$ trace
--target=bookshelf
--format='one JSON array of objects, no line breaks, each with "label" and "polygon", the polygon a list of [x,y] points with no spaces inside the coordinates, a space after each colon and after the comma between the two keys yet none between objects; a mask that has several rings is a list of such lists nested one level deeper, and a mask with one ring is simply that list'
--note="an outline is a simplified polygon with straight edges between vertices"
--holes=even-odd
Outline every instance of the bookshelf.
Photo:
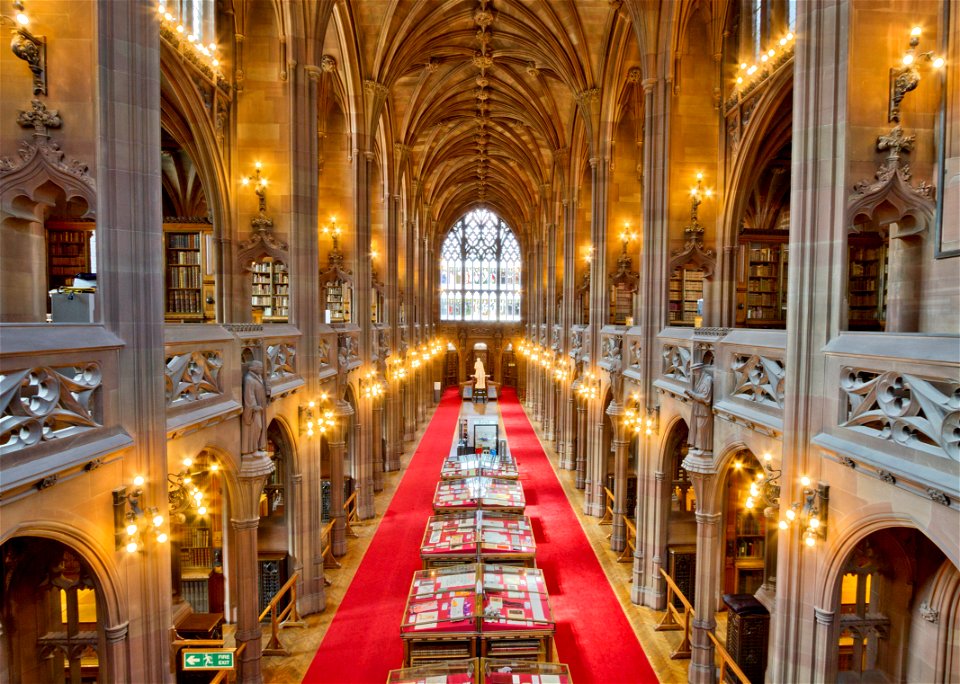
[{"label": "bookshelf", "polygon": [[165,282],[164,311],[166,320],[190,322],[215,318],[213,299],[215,286],[211,255],[212,232],[208,223],[171,223],[163,223],[163,243]]},{"label": "bookshelf", "polygon": [[630,288],[625,285],[615,285],[610,288],[610,308],[609,323],[616,325],[624,325],[629,317],[633,316],[634,300],[634,293]]},{"label": "bookshelf", "polygon": [[738,322],[750,327],[781,328],[785,326],[787,303],[788,248],[784,236],[770,236],[767,240],[753,239],[741,243],[741,247],[745,252],[744,266],[740,279],[744,297],[741,301],[743,308],[738,308]]},{"label": "bookshelf", "polygon": [[48,221],[46,225],[47,261],[49,290],[72,286],[74,278],[77,274],[91,272],[91,255],[90,244],[95,224],[91,222],[58,222]]},{"label": "bookshelf", "polygon": [[698,309],[698,301],[703,298],[703,291],[704,271],[699,268],[680,267],[673,271],[669,283],[669,296],[668,306],[669,316],[668,323],[672,326],[691,326],[695,325]]},{"label": "bookshelf", "polygon": [[263,311],[263,320],[275,322],[285,322],[289,314],[289,275],[283,262],[266,256],[263,260],[253,262],[251,267],[252,277],[251,303],[253,307]]},{"label": "bookshelf", "polygon": [[340,280],[329,283],[326,287],[325,298],[328,317],[325,322],[332,323],[349,323],[352,319],[352,290],[349,284]]},{"label": "bookshelf", "polygon": [[851,238],[848,247],[848,330],[881,331],[885,328],[886,308],[887,273],[888,266],[886,244],[881,234],[871,234]]},{"label": "bookshelf", "polygon": [[221,517],[222,501],[219,480],[215,474],[197,474],[194,481],[205,493],[206,515],[201,515],[192,508],[187,509],[181,518],[171,517],[171,537],[176,544],[178,555],[180,593],[185,601],[189,602],[195,612],[202,613],[209,612],[211,596],[210,578],[214,568],[222,567],[223,530]]}]

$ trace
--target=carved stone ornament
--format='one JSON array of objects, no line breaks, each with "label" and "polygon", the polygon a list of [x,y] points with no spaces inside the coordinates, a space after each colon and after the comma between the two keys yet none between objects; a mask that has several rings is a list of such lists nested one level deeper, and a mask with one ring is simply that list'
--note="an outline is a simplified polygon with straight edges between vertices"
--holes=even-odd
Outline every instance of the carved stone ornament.
[{"label": "carved stone ornament", "polygon": [[928,488],[926,491],[932,501],[948,507],[950,506],[950,500],[948,496],[942,491],[934,488]]},{"label": "carved stone ornament", "polygon": [[840,457],[840,463],[845,466],[851,469],[855,469],[857,467],[857,463],[852,459],[848,457]]},{"label": "carved stone ornament", "polygon": [[[67,202],[82,205],[87,209],[81,218],[94,218],[96,211],[96,183],[89,174],[87,164],[75,159],[67,161],[58,143],[51,139],[49,129],[61,128],[62,120],[57,110],[48,110],[45,104],[38,100],[32,100],[32,109],[18,112],[17,122],[21,127],[32,130],[32,141],[21,140],[17,158],[7,157],[0,158],[0,176],[4,188],[26,190],[34,202],[45,203],[39,195],[34,201],[33,192],[51,181],[62,189]],[[37,221],[32,209],[26,208],[21,211],[5,189],[2,193],[5,208],[17,218],[29,223]]]},{"label": "carved stone ornament", "polygon": [[889,484],[896,484],[896,478],[891,472],[881,469],[880,468],[877,472],[879,479]]},{"label": "carved stone ornament", "polygon": [[71,436],[100,426],[99,405],[102,382],[102,372],[98,362],[57,368],[45,366],[5,372],[0,377],[0,454],[6,454],[37,445],[44,441]]},{"label": "carved stone ornament", "polygon": [[330,345],[326,338],[321,338],[318,343],[318,352],[317,350],[318,363],[321,368],[330,364]]},{"label": "carved stone ornament", "polygon": [[33,95],[47,95],[46,70],[46,43],[44,38],[35,36],[23,26],[18,26],[13,32],[13,38],[11,42],[11,49],[14,55],[26,62],[33,76]]},{"label": "carved stone ornament", "polygon": [[277,262],[289,263],[288,249],[287,244],[277,239],[273,233],[273,222],[261,210],[258,215],[251,220],[251,226],[254,230],[254,234],[251,238],[240,243],[239,261],[243,269],[250,271],[254,262],[266,256],[272,257]]},{"label": "carved stone ornament", "polygon": [[904,237],[923,233],[934,220],[935,210],[933,187],[925,182],[916,187],[912,186],[910,166],[901,162],[901,153],[909,152],[913,146],[915,137],[911,135],[904,135],[902,128],[897,124],[888,135],[878,137],[877,149],[889,151],[888,155],[875,174],[875,181],[863,180],[854,185],[853,192],[848,199],[848,225],[854,226],[873,221],[882,205],[882,226],[895,223],[902,229],[891,237]]},{"label": "carved stone ornament", "polygon": [[750,356],[739,354],[734,359],[731,368],[734,374],[734,385],[733,395],[746,400],[779,408],[783,407],[784,398],[785,368],[782,361],[755,355]]},{"label": "carved stone ornament", "polygon": [[287,342],[279,342],[267,346],[266,358],[267,362],[266,377],[271,381],[279,380],[291,375],[296,375],[296,367],[295,362],[297,350],[294,344]]},{"label": "carved stone ornament", "polygon": [[685,347],[667,344],[663,346],[661,355],[663,360],[663,373],[664,377],[671,378],[680,382],[688,382],[690,378],[690,372],[691,350]]},{"label": "carved stone ornament", "polygon": [[929,379],[894,371],[881,372],[847,367],[843,369],[840,388],[844,395],[846,416],[840,425],[880,439],[891,440],[910,448],[960,461],[960,412],[956,398],[960,392],[960,383],[945,378]]},{"label": "carved stone ornament", "polygon": [[630,344],[630,353],[631,367],[639,368],[642,362],[642,345],[641,340],[635,339]]},{"label": "carved stone ornament", "polygon": [[626,253],[626,245],[624,245],[624,250],[619,256],[617,260],[617,267],[615,271],[607,276],[611,286],[634,294],[638,291],[639,283],[639,273],[632,270],[632,257]]},{"label": "carved stone ornament", "polygon": [[940,623],[939,622],[940,611],[931,607],[926,601],[922,601],[920,607],[920,614],[923,619],[934,624]]},{"label": "carved stone ornament", "polygon": [[212,396],[222,394],[220,373],[223,365],[222,353],[218,351],[193,351],[182,354],[174,354],[166,358],[165,370],[166,402],[169,407],[183,403],[196,401]]}]

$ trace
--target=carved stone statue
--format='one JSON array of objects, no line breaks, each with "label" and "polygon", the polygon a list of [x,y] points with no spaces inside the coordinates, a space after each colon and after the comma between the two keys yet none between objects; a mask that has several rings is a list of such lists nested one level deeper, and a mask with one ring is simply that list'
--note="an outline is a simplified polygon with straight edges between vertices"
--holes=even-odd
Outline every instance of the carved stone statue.
[{"label": "carved stone statue", "polygon": [[475,389],[486,389],[486,376],[484,366],[481,358],[478,357],[475,362],[475,371],[474,375],[475,381]]},{"label": "carved stone statue", "polygon": [[692,400],[692,420],[689,429],[688,442],[693,448],[703,452],[712,452],[713,444],[713,422],[712,401],[713,367],[702,364],[695,364],[691,369],[695,374],[699,371],[694,389],[685,390],[685,394]]},{"label": "carved stone statue", "polygon": [[264,410],[267,402],[266,391],[262,377],[263,367],[261,361],[251,361],[248,365],[243,378],[243,405],[241,439],[241,454],[248,454],[265,451],[267,443],[267,433],[264,418]]}]

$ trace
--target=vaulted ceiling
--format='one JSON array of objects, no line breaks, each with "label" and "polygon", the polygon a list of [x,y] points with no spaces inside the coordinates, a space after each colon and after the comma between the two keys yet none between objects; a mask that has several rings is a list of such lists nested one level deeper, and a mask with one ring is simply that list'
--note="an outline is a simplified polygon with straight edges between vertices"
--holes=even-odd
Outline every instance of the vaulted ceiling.
[{"label": "vaulted ceiling", "polygon": [[[597,90],[612,69],[627,71],[623,64],[625,18],[618,13],[620,3],[607,0],[365,0],[350,5],[354,45],[340,34],[345,53],[354,52],[367,87],[381,90],[383,118],[367,124],[381,143],[392,137],[406,183],[419,182],[420,202],[428,206],[441,231],[473,206],[488,206],[520,230],[536,221],[538,209],[551,192],[559,192],[554,162],[571,152],[586,158],[596,126],[589,111],[598,111]],[[619,40],[610,39],[619,30]]]}]

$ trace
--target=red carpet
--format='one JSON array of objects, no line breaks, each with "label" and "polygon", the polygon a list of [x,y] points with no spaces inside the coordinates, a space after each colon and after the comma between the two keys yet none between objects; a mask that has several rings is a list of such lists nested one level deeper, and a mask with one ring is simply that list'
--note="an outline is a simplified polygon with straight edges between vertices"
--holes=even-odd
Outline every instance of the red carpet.
[{"label": "red carpet", "polygon": [[461,403],[456,388],[450,388],[445,393],[408,467],[369,547],[303,681],[313,683],[346,684],[350,683],[381,684],[386,681],[388,671],[402,666],[402,645],[399,629],[413,573],[420,568],[419,549],[427,519],[432,513],[432,499],[443,461],[448,453],[454,436]]},{"label": "red carpet", "polygon": [[641,683],[658,681],[560,484],[513,390],[505,387],[499,402],[510,449],[517,460],[527,499],[526,513],[531,519],[537,534],[537,565],[545,572],[552,611],[557,622],[556,645],[559,661],[569,664],[573,681],[579,684]]}]

